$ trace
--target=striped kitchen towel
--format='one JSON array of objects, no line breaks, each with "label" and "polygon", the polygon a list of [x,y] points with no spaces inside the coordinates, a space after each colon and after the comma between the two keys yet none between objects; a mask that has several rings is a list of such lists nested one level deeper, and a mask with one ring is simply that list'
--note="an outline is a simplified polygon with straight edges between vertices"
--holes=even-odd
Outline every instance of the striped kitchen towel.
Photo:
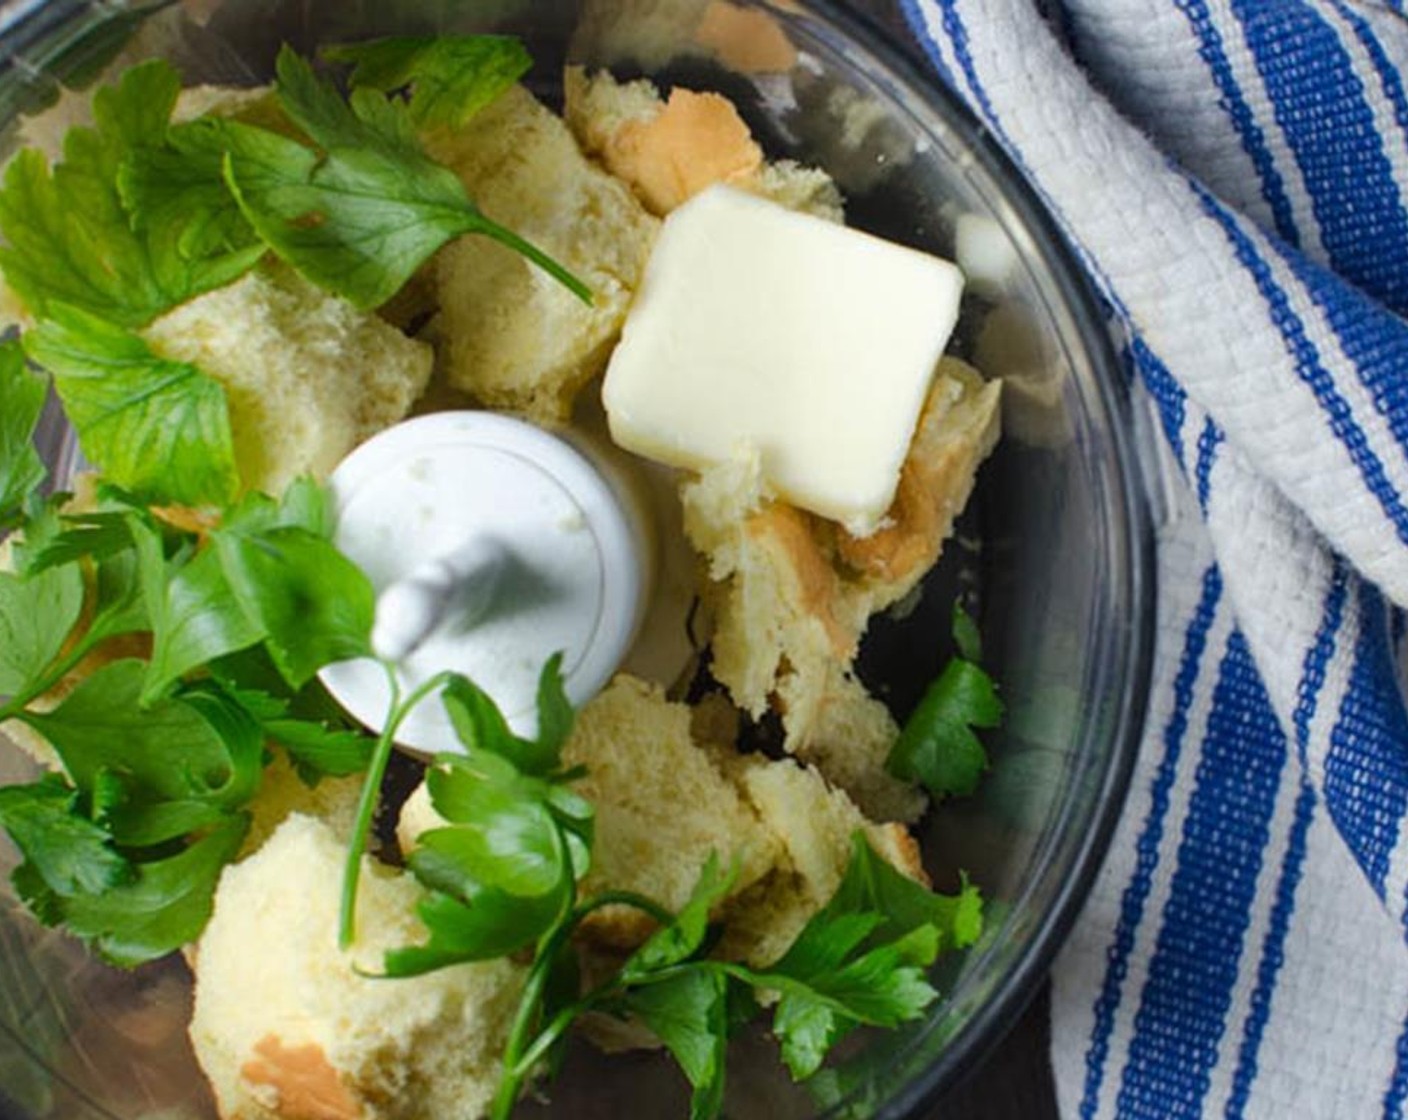
[{"label": "striped kitchen towel", "polygon": [[1063,1117],[1401,1117],[1408,1106],[1408,741],[1402,666],[1408,586],[1408,103],[1408,19],[1399,0],[903,0],[911,27],[935,68],[1001,140],[1066,230],[1123,333],[1135,386],[1156,405],[1182,506],[1160,535],[1158,660],[1140,757],[1113,849],[1053,977],[1053,1062]]}]

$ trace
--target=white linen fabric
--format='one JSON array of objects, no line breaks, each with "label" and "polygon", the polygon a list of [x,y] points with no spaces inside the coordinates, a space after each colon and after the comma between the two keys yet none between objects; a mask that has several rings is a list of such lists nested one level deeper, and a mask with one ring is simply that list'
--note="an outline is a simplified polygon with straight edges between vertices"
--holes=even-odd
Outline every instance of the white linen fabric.
[{"label": "white linen fabric", "polygon": [[1155,403],[1180,489],[1175,519],[1160,533],[1157,661],[1146,727],[1128,801],[1100,878],[1053,973],[1052,1056],[1063,1117],[1402,1117],[1408,1107],[1408,723],[1403,694],[1408,568],[1408,48],[1403,3],[1302,0],[902,0],[910,25],[933,65],[1008,149],[1062,225],[1122,331],[1137,387]]}]

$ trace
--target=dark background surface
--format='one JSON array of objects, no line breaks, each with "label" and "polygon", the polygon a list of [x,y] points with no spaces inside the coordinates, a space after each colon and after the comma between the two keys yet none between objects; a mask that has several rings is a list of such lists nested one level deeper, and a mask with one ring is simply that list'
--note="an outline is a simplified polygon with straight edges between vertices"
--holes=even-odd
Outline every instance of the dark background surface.
[{"label": "dark background surface", "polygon": [[[1057,1120],[1057,1112],[1049,1061],[1049,988],[1044,983],[1021,1018],[1013,1023],[1011,1031],[962,1082],[920,1113],[917,1120]],[[897,0],[845,0],[849,6],[871,22],[892,45],[910,58],[925,76],[933,73],[907,28]]]}]

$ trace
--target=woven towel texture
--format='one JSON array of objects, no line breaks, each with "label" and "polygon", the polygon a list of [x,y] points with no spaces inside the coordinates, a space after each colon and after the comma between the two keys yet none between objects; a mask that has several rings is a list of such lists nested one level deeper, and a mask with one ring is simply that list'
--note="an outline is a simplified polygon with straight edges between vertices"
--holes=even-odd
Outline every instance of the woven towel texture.
[{"label": "woven towel texture", "polygon": [[1111,853],[1053,978],[1053,1065],[1065,1117],[1402,1117],[1408,1105],[1408,732],[1402,666],[1408,582],[1408,307],[1408,22],[1399,3],[1289,0],[905,0],[907,19],[934,67],[1000,138],[1059,220],[1107,304],[1138,392],[1156,408],[1177,493],[1174,519],[1160,533],[1157,665],[1139,763]]}]

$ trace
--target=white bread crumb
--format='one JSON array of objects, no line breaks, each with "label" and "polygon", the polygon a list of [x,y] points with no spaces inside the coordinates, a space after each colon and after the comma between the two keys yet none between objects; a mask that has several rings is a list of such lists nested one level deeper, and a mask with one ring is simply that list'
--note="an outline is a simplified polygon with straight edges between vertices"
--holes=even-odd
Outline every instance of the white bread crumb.
[{"label": "white bread crumb", "polygon": [[141,334],[161,357],[193,363],[226,388],[237,465],[244,487],[278,494],[296,477],[307,472],[322,480],[355,445],[404,417],[429,380],[433,356],[428,345],[408,338],[373,314],[358,311],[349,302],[322,290],[281,264],[253,270],[230,285],[195,298],[154,321]]},{"label": "white bread crumb", "polygon": [[477,114],[464,129],[427,137],[430,153],[457,173],[480,210],[554,258],[592,289],[590,306],[519,254],[482,236],[465,236],[444,247],[433,263],[440,313],[435,327],[448,383],[490,406],[517,411],[549,425],[567,419],[578,390],[602,370],[619,333],[658,226],[623,185],[584,157],[563,121],[517,86]]},{"label": "white bread crumb", "polygon": [[766,761],[754,757],[739,760],[736,779],[758,812],[782,843],[786,856],[770,878],[734,901],[726,915],[725,951],[757,967],[765,967],[780,958],[809,919],[828,902],[840,884],[851,855],[853,835],[860,830],[875,852],[909,877],[928,886],[917,846],[903,825],[871,823],[843,791],[829,786],[818,771],[790,760]]},{"label": "white bread crumb", "polygon": [[358,939],[349,954],[337,949],[337,916],[344,846],[325,822],[297,814],[286,819],[257,854],[224,870],[216,897],[214,914],[198,945],[191,1041],[214,1090],[222,1120],[477,1120],[484,1114],[498,1080],[504,1045],[525,969],[507,960],[459,965],[409,980],[380,980],[359,975],[354,968],[380,972],[382,950],[423,942],[427,934],[413,910],[422,892],[411,877],[364,860],[358,903]]},{"label": "white bread crumb", "polygon": [[[583,897],[612,888],[646,894],[673,911],[683,905],[710,853],[740,857],[739,874],[722,906],[727,952],[752,964],[767,964],[779,957],[804,924],[833,895],[851,855],[851,836],[860,829],[877,852],[909,876],[924,881],[917,848],[902,825],[871,823],[843,791],[830,787],[820,773],[793,760],[736,755],[731,744],[701,742],[690,734],[691,709],[666,700],[658,688],[621,675],[607,690],[583,707],[563,758],[566,765],[584,765],[589,773],[572,787],[595,805],[597,817],[592,870],[580,886]],[[653,926],[632,913],[609,909],[582,929],[585,940],[598,947],[627,949],[641,943]],[[413,849],[417,834],[442,824],[423,784],[403,807],[397,831],[403,850]]]},{"label": "white bread crumb", "polygon": [[831,782],[846,789],[879,818],[911,820],[921,808],[919,797],[883,772],[883,762],[897,729],[861,692],[849,672],[870,616],[910,593],[938,559],[956,516],[968,499],[979,466],[997,440],[1000,388],[955,358],[942,358],[901,473],[901,480],[885,526],[870,537],[856,539],[835,524],[770,498],[762,489],[755,465],[745,458],[713,468],[680,486],[687,536],[707,562],[713,584],[705,589],[714,618],[712,671],[739,707],[757,719],[774,706],[781,711],[788,749],[815,763]]},{"label": "white bread crumb", "polygon": [[798,210],[838,223],[844,219],[841,194],[826,172],[788,160],[768,161],[733,104],[719,94],[676,88],[665,99],[647,78],[620,83],[606,70],[588,76],[581,67],[569,66],[564,73],[565,118],[585,151],[633,188],[651,212],[663,216],[710,184],[725,182]]}]

